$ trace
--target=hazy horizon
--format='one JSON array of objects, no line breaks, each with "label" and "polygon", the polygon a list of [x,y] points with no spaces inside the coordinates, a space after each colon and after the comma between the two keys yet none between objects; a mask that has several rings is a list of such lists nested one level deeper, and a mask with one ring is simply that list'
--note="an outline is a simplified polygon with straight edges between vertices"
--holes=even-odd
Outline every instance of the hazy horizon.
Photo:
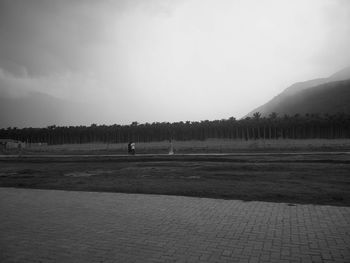
[{"label": "hazy horizon", "polygon": [[[32,126],[62,125],[119,124],[155,122],[193,121],[223,119],[232,116],[239,118],[268,101],[293,83],[328,76],[350,65],[350,1],[342,0],[269,0],[265,1],[247,0],[202,0],[94,1],[0,0],[0,99],[11,101],[22,101],[30,94],[38,92],[71,104],[53,117],[44,115],[40,112],[28,112],[28,116],[13,121],[17,127]],[[8,111],[8,119],[16,115]],[[1,119],[0,128],[6,126]]]}]

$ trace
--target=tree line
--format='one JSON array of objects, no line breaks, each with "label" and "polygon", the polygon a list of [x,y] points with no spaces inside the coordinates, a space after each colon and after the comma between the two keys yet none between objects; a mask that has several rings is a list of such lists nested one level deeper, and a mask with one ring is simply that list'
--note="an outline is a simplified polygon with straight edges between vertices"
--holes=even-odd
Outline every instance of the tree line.
[{"label": "tree line", "polygon": [[99,125],[93,124],[89,126],[49,126],[45,128],[21,128],[11,127],[4,129],[0,129],[0,139],[12,139],[30,143],[67,144],[76,144],[96,142],[112,143],[145,142],[171,140],[205,140],[210,138],[251,140],[262,139],[301,139],[324,138],[329,139],[346,138],[350,138],[350,114],[341,113],[333,115],[324,115],[312,114],[288,116],[289,115],[279,116],[275,113],[271,113],[268,117],[262,117],[260,113],[256,112],[253,116],[238,120],[233,117],[227,119],[208,121],[210,120],[189,122],[191,121],[170,123],[168,122],[158,122],[141,124],[134,122],[129,125]]}]

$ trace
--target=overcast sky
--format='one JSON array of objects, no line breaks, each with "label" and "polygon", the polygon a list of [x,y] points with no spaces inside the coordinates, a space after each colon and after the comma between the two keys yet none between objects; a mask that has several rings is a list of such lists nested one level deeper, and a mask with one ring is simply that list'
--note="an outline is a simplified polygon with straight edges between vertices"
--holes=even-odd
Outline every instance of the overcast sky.
[{"label": "overcast sky", "polygon": [[102,118],[92,122],[105,124],[139,122],[220,119],[232,116],[239,118],[264,103],[295,82],[321,77],[326,77],[350,64],[350,1],[346,0],[151,0],[113,0],[109,1],[81,0],[21,0],[0,1],[0,96],[24,96],[31,91],[37,91],[66,100],[93,105]]}]

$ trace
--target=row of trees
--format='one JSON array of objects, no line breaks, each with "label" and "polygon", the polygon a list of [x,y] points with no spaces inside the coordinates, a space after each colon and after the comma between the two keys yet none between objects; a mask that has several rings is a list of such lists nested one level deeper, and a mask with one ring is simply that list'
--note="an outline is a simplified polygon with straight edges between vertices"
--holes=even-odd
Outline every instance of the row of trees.
[{"label": "row of trees", "polygon": [[21,129],[15,128],[0,129],[0,139],[13,139],[31,143],[35,143],[44,142],[49,144],[84,143],[96,142],[115,143],[125,143],[129,141],[143,142],[160,141],[172,139],[175,140],[204,140],[210,138],[251,140],[260,139],[299,139],[322,138],[332,139],[337,138],[350,138],[350,115],[342,113],[334,115],[314,115],[307,114],[303,116],[297,115],[280,117],[275,113],[270,114],[269,117],[261,117],[261,114],[257,112],[251,117],[238,120],[232,117],[228,119],[209,121],[192,122],[188,121],[171,123],[167,122],[138,124],[136,121],[129,125],[99,125],[93,124],[90,126],[50,126],[46,128],[25,128]]}]

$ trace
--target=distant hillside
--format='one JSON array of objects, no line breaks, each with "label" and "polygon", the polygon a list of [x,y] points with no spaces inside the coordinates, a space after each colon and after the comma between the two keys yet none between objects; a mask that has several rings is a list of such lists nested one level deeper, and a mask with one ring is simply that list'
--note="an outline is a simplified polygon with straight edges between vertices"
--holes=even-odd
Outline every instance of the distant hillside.
[{"label": "distant hillside", "polygon": [[74,103],[53,97],[52,96],[37,92],[32,92],[22,96],[18,97],[0,96],[0,128],[13,127],[44,127],[55,124],[62,125],[67,125],[71,123],[75,123],[80,124],[75,120],[79,120],[82,123],[91,123],[88,118],[92,119],[93,112],[85,105]]},{"label": "distant hillside", "polygon": [[321,78],[293,84],[271,100],[265,104],[255,109],[246,115],[245,117],[251,117],[256,112],[260,112],[263,117],[267,116],[272,112],[277,112],[280,116],[286,114],[288,115],[312,113],[320,113],[318,114],[326,113],[331,114],[341,112],[350,113],[350,89],[349,85],[350,75],[350,66],[334,74],[327,78]]}]

